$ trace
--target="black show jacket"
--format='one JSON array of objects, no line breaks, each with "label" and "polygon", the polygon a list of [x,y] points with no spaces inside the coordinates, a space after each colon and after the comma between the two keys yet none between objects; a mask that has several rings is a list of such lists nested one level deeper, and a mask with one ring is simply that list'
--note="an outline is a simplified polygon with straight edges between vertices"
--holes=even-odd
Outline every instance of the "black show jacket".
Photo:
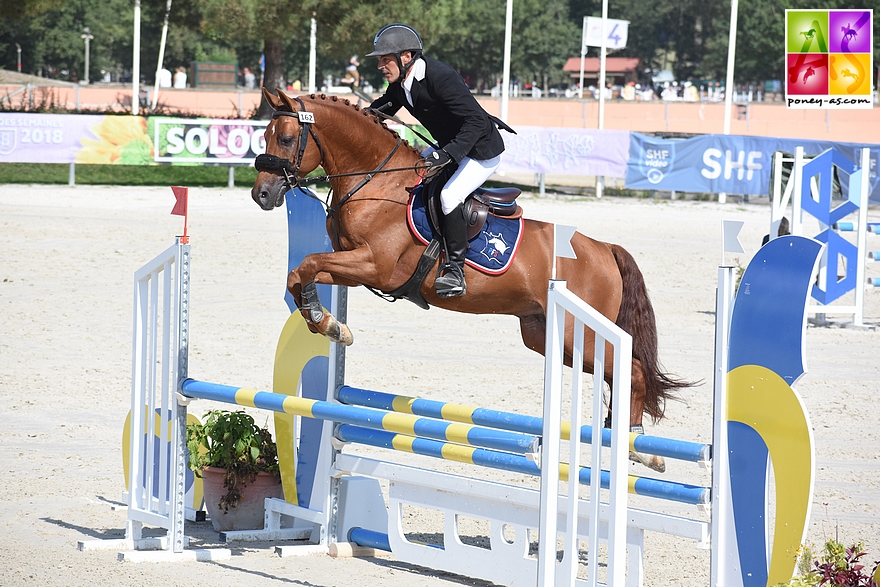
[{"label": "black show jacket", "polygon": [[487,160],[500,155],[504,150],[504,142],[494,122],[472,95],[459,74],[449,66],[437,60],[422,56],[426,64],[425,77],[420,80],[414,78],[411,89],[414,106],[410,105],[401,81],[390,84],[385,94],[371,104],[371,108],[380,109],[384,114],[394,115],[402,107],[411,113],[431,134],[454,161],[459,162],[466,156],[478,160]]}]

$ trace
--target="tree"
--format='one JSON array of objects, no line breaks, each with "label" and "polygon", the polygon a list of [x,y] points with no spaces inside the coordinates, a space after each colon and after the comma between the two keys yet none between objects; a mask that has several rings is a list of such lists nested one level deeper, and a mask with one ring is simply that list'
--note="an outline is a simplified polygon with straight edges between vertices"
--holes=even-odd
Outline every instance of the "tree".
[{"label": "tree", "polygon": [[0,30],[0,44],[7,48],[17,42],[22,47],[23,71],[42,72],[47,76],[76,81],[84,78],[85,47],[82,36],[83,27],[89,27],[94,37],[90,44],[90,79],[100,79],[100,71],[110,71],[115,69],[124,52],[128,51],[127,62],[131,60],[131,13],[125,0],[84,0],[80,2],[51,2],[43,0],[18,13],[14,20],[4,20]]},{"label": "tree", "polygon": [[[200,29],[211,38],[246,44],[256,39],[262,39],[265,58],[265,69],[263,73],[263,86],[273,90],[277,87],[285,87],[284,79],[283,50],[290,31],[298,24],[311,18],[309,6],[289,0],[202,0],[201,6],[204,19]],[[271,106],[263,100],[260,106],[257,116],[261,118],[270,118],[272,110]]]},{"label": "tree", "polygon": [[516,43],[512,50],[511,67],[521,76],[531,75],[528,81],[541,81],[546,92],[550,82],[565,81],[569,76],[561,71],[569,56],[579,55],[582,35],[582,27],[577,27],[567,19],[568,7],[563,0],[521,0],[519,16],[515,16],[517,34]]},{"label": "tree", "polygon": [[35,16],[60,7],[67,1],[65,0],[0,0],[0,19],[17,21],[29,17]]}]

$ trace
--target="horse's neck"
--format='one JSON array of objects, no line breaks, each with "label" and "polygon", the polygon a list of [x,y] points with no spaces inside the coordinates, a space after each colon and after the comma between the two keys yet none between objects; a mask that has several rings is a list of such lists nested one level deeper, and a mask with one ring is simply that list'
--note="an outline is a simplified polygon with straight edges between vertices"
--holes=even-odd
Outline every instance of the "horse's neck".
[{"label": "horse's neck", "polygon": [[405,143],[398,144],[397,134],[376,123],[372,116],[365,116],[361,110],[356,110],[351,106],[339,104],[327,104],[321,109],[326,117],[334,121],[320,137],[324,154],[324,170],[329,175],[365,172],[365,174],[339,178],[334,184],[334,191],[343,193],[347,192],[362,181],[367,173],[377,169],[384,163],[383,168],[415,167],[420,156]]}]

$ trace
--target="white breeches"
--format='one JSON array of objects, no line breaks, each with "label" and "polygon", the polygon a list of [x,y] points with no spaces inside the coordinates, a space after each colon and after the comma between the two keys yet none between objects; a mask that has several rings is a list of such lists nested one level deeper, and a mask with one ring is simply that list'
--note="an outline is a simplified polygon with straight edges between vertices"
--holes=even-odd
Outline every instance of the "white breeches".
[{"label": "white breeches", "polygon": [[[471,193],[482,185],[495,171],[501,162],[501,155],[488,160],[478,160],[466,157],[461,160],[457,170],[447,182],[441,192],[441,204],[443,215],[448,214],[466,199]],[[422,152],[424,157],[434,150],[429,148]]]}]

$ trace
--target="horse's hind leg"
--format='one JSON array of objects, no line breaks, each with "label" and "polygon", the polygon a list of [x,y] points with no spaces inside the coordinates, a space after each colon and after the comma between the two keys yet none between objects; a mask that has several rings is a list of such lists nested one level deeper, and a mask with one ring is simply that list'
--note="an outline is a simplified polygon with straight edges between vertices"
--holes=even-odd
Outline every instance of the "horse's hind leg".
[{"label": "horse's hind leg", "polygon": [[[639,434],[644,434],[643,419],[647,389],[641,362],[637,359],[632,359],[631,378],[630,431]],[[665,460],[659,456],[630,451],[630,460],[640,463],[658,472],[665,472]],[[609,412],[606,421],[606,427],[610,427],[611,409],[611,403],[609,403]]]}]

